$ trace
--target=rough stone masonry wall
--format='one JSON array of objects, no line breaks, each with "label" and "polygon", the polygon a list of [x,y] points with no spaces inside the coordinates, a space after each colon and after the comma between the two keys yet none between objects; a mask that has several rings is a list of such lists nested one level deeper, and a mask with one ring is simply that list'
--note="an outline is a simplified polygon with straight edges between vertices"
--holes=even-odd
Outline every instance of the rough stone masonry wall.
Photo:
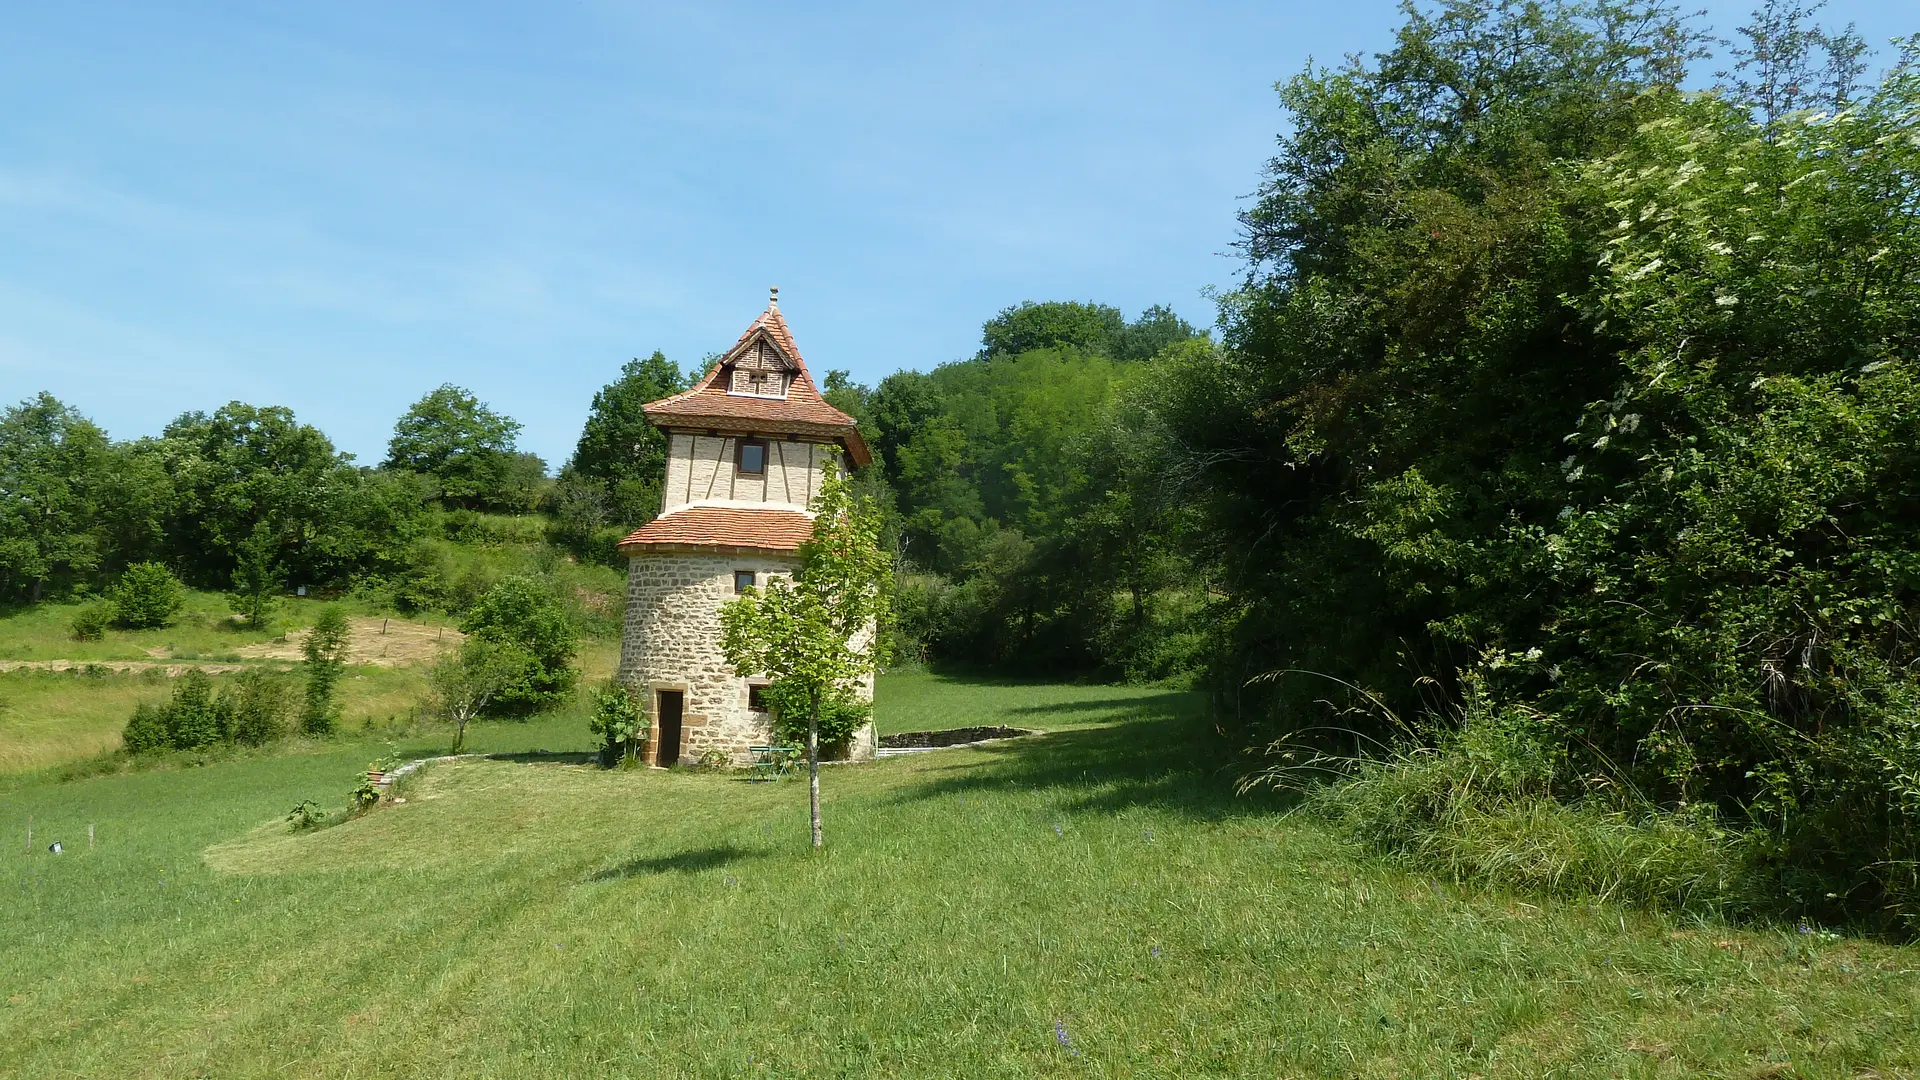
[{"label": "rough stone masonry wall", "polygon": [[[657,690],[684,691],[682,761],[693,761],[708,748],[719,747],[738,765],[750,763],[750,746],[767,744],[772,735],[769,716],[748,709],[748,679],[735,674],[720,651],[719,608],[734,597],[734,572],[752,569],[762,585],[770,574],[791,575],[798,564],[794,557],[765,554],[749,555],[659,554],[636,555],[630,562],[622,651],[617,678],[642,694],[651,732],[656,732]],[[851,748],[853,760],[871,760],[876,746],[871,723],[857,733]],[[867,701],[872,699],[872,680],[867,678],[859,689]]]}]

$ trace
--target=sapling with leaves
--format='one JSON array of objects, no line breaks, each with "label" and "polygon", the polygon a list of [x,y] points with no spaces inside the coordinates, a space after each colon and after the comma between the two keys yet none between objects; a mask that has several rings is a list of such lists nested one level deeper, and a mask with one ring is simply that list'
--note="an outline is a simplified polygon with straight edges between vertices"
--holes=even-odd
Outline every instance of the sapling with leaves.
[{"label": "sapling with leaves", "polygon": [[883,662],[888,636],[881,632],[891,615],[892,557],[881,545],[881,514],[871,502],[855,499],[851,481],[830,466],[811,509],[814,514],[812,537],[800,548],[800,570],[793,582],[774,576],[764,589],[751,589],[721,608],[722,650],[730,665],[741,674],[763,674],[784,685],[805,710],[812,845],[823,847],[819,781],[819,734],[822,708],[850,693]]},{"label": "sapling with leaves", "polygon": [[301,729],[309,735],[329,735],[334,729],[334,689],[344,670],[350,636],[349,626],[343,613],[336,607],[327,607],[319,614],[304,643],[306,690],[301,716]]},{"label": "sapling with leaves", "polygon": [[465,728],[502,692],[524,680],[535,659],[529,652],[511,643],[474,636],[466,640],[456,652],[441,659],[429,669],[428,677],[433,690],[437,712],[455,727],[451,753],[459,753],[463,746]]},{"label": "sapling with leaves", "polygon": [[268,626],[276,607],[276,594],[282,584],[282,574],[279,564],[279,542],[274,531],[263,521],[256,525],[246,539],[237,546],[232,592],[228,599],[236,614],[246,617],[250,629],[263,630]]}]

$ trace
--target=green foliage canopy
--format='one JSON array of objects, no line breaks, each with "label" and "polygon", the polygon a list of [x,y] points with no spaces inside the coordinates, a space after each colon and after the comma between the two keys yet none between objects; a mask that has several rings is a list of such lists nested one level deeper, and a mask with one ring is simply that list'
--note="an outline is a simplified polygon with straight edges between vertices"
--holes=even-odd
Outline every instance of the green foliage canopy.
[{"label": "green foliage canopy", "polygon": [[520,650],[530,659],[511,680],[490,698],[490,709],[508,715],[524,715],[564,703],[572,693],[578,671],[571,665],[577,650],[578,634],[562,601],[545,582],[528,574],[507,576],[481,596],[465,614],[459,628],[468,635]]},{"label": "green foliage canopy", "polygon": [[420,399],[399,419],[390,443],[385,467],[433,477],[448,504],[472,508],[510,503],[509,484],[515,462],[515,444],[522,425],[490,409],[468,390],[445,383]]}]

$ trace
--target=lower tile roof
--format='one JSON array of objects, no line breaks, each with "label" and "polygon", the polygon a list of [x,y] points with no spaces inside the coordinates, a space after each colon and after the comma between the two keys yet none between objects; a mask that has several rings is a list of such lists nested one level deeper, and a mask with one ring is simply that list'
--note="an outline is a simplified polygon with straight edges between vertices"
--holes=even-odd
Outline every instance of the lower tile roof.
[{"label": "lower tile roof", "polygon": [[726,507],[687,507],[657,518],[625,537],[617,546],[620,552],[629,556],[646,553],[648,549],[699,548],[751,549],[786,552],[796,551],[812,535],[813,521],[809,514],[791,510]]}]

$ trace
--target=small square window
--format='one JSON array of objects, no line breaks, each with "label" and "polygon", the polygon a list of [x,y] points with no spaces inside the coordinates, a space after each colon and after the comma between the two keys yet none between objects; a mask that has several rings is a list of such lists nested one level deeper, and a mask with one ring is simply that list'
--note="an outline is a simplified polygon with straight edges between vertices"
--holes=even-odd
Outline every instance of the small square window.
[{"label": "small square window", "polygon": [[750,684],[748,688],[748,708],[755,712],[768,712],[765,696],[766,684]]},{"label": "small square window", "polygon": [[734,592],[738,594],[756,586],[756,572],[751,570],[737,570],[734,574]]},{"label": "small square window", "polygon": [[737,460],[738,471],[744,475],[764,475],[766,467],[767,446],[763,441],[754,439],[741,439],[738,445]]}]

